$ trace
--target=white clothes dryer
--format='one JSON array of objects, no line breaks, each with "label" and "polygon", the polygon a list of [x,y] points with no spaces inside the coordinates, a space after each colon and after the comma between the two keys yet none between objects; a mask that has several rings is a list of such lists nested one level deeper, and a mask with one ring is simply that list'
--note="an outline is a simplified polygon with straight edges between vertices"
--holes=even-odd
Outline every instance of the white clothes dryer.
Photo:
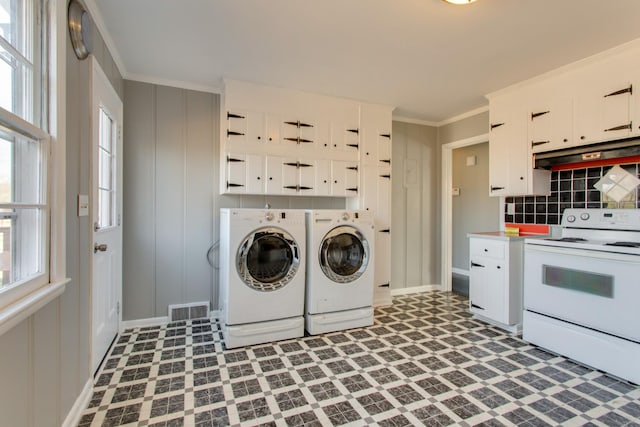
[{"label": "white clothes dryer", "polygon": [[224,341],[227,348],[234,348],[249,345],[299,337],[304,335],[305,250],[306,241],[305,214],[303,210],[251,209],[221,209],[220,222],[220,318]]},{"label": "white clothes dryer", "polygon": [[373,325],[374,265],[374,218],[370,212],[349,210],[307,210],[307,264],[306,277],[307,281],[305,319],[306,329],[311,335]]}]

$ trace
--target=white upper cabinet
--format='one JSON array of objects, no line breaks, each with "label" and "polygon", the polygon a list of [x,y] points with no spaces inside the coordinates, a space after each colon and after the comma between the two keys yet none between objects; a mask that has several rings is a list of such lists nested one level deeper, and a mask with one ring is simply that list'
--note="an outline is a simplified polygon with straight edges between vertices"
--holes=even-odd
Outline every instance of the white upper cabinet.
[{"label": "white upper cabinet", "polygon": [[538,170],[533,168],[531,151],[527,137],[527,122],[530,118],[530,113],[526,113],[518,97],[506,96],[491,99],[490,107],[489,176],[489,196],[511,196],[533,194],[542,195],[550,193],[550,171]]},{"label": "white upper cabinet", "polygon": [[[369,138],[364,139],[361,121],[361,110],[370,106],[355,101],[229,80],[225,84],[221,117],[221,160],[233,154],[233,161],[221,161],[221,193],[265,194],[358,197],[362,186],[359,171],[361,162],[369,161],[377,164],[379,155],[383,157],[381,166],[390,166],[391,107],[371,106],[366,127]],[[364,142],[372,156],[369,160],[361,155]]]},{"label": "white upper cabinet", "polygon": [[549,97],[531,102],[527,111],[528,133],[528,142],[533,153],[545,151],[550,151],[570,147],[573,143],[573,129],[572,125],[573,103],[571,97],[564,95],[550,95]]}]

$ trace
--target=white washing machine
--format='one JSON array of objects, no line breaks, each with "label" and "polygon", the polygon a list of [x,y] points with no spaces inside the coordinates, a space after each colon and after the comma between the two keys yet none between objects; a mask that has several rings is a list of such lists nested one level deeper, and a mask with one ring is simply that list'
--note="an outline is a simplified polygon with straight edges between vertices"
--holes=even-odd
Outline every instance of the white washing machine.
[{"label": "white washing machine", "polygon": [[307,210],[307,265],[306,275],[307,281],[305,317],[306,329],[311,335],[359,327],[373,325],[374,265],[374,220],[372,214],[366,211],[342,210]]},{"label": "white washing machine", "polygon": [[224,341],[227,348],[232,348],[304,336],[305,253],[306,237],[305,214],[302,210],[252,209],[221,209],[220,224],[220,318]]}]

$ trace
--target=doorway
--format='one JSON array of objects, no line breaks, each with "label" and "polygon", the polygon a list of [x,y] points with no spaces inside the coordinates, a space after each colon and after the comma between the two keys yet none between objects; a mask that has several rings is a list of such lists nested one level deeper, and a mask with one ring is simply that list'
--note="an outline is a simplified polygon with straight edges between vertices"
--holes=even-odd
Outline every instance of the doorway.
[{"label": "doorway", "polygon": [[92,371],[95,375],[118,332],[120,320],[120,304],[122,292],[122,226],[121,222],[122,202],[122,143],[121,132],[123,117],[123,105],[117,94],[96,60],[93,56],[91,62],[92,95],[91,108],[91,156],[90,213],[93,226],[91,236],[91,258],[92,348],[91,355]]},{"label": "doorway", "polygon": [[[441,288],[445,291],[452,291],[453,287],[453,283],[452,279],[453,273],[453,203],[453,150],[465,147],[469,147],[489,141],[489,134],[484,134],[456,141],[442,145],[442,185],[441,192],[442,196],[441,213],[442,222],[441,235]],[[500,220],[496,215],[496,221]],[[475,231],[483,231],[481,230],[472,230]]]}]

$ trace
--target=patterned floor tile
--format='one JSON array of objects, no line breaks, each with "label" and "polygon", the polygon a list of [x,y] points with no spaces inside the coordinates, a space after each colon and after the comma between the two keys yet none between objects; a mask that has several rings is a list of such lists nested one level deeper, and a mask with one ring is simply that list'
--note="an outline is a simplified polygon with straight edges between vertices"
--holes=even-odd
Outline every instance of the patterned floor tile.
[{"label": "patterned floor tile", "polygon": [[472,318],[465,298],[450,293],[432,292],[396,297],[393,306],[376,309],[375,324],[369,327],[225,351],[216,319],[178,322],[169,325],[129,329],[118,338],[94,386],[93,396],[79,423],[80,427],[128,425],[168,427],[252,426],[259,425],[314,427],[339,425],[424,426],[542,426],[553,425],[640,426],[640,388],[529,344],[517,337]]}]

